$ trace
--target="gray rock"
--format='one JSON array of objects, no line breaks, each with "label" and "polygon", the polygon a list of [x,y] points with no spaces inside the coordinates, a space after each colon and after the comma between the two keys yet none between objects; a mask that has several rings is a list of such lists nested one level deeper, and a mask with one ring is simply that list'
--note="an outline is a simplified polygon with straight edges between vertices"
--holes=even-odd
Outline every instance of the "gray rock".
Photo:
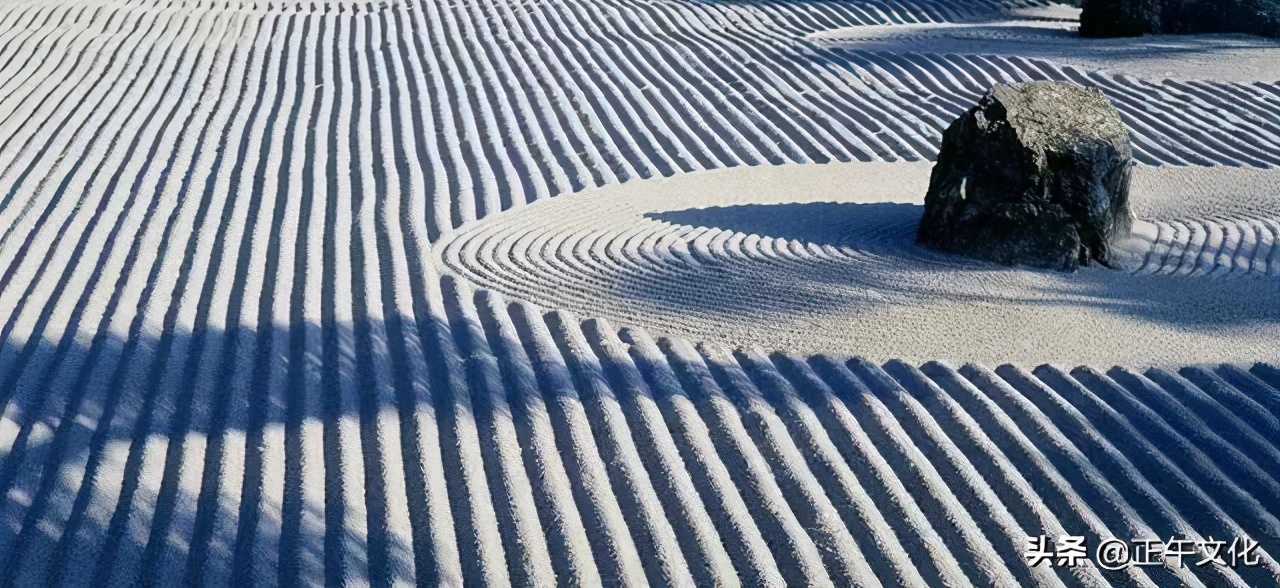
[{"label": "gray rock", "polygon": [[1085,0],[1081,16],[1080,35],[1088,37],[1121,37],[1157,34],[1240,33],[1280,38],[1280,0]]},{"label": "gray rock", "polygon": [[1113,106],[1098,90],[1057,82],[1035,82],[1016,85],[998,85],[973,108],[956,120],[944,133],[939,158],[933,170],[916,241],[933,248],[1005,264],[1019,264],[1070,271],[1094,261],[1113,266],[1112,244],[1128,235],[1133,220],[1128,205],[1132,152],[1128,131]]}]

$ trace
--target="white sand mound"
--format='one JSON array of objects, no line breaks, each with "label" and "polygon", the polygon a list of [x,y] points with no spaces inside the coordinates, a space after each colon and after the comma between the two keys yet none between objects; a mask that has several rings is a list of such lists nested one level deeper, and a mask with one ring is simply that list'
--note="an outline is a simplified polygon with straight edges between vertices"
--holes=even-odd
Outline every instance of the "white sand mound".
[{"label": "white sand mound", "polygon": [[[947,358],[959,361],[1166,364],[1243,360],[1269,355],[1280,338],[1280,260],[1275,243],[1280,231],[1280,191],[1273,190],[1280,171],[1243,168],[1139,168],[1135,175],[1134,208],[1144,220],[1129,247],[1133,265],[1127,273],[1093,267],[1073,274],[998,266],[939,254],[914,245],[914,235],[931,164],[860,163],[734,169],[630,183],[540,203],[466,227],[439,247],[444,269],[521,298],[694,338],[807,352],[842,352],[876,358]],[[1216,205],[1217,219],[1204,211]]]}]

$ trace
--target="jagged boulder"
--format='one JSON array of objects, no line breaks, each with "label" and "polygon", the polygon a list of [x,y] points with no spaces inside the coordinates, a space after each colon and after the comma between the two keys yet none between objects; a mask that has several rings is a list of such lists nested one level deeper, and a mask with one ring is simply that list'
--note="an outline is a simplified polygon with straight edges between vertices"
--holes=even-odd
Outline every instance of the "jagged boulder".
[{"label": "jagged boulder", "polygon": [[1085,0],[1081,15],[1080,34],[1086,37],[1122,37],[1157,34],[1241,33],[1280,38],[1280,0]]},{"label": "jagged boulder", "polygon": [[1005,264],[1019,264],[1070,271],[1095,261],[1109,267],[1113,265],[1113,244],[1127,236],[1133,221],[1128,204],[1132,156],[1129,134],[1117,111],[1099,91],[1060,82],[1036,82],[1014,85],[998,85],[944,132],[940,154],[934,168],[916,241],[933,248]]}]

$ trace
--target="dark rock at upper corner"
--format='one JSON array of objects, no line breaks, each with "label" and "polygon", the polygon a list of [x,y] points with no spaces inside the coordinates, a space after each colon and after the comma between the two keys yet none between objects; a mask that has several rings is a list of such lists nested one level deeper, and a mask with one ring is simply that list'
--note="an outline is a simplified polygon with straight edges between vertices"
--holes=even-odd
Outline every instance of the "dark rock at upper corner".
[{"label": "dark rock at upper corner", "polygon": [[1122,37],[1158,34],[1240,33],[1280,38],[1280,0],[1085,0],[1081,15],[1080,34],[1086,37]]},{"label": "dark rock at upper corner", "polygon": [[998,85],[944,132],[940,153],[933,172],[916,241],[933,248],[1005,264],[1019,264],[1070,271],[1095,261],[1107,266],[1113,265],[1113,243],[1127,236],[1133,221],[1128,205],[1132,152],[1128,131],[1112,104],[1097,90],[1060,82],[1035,82],[1016,85]]}]

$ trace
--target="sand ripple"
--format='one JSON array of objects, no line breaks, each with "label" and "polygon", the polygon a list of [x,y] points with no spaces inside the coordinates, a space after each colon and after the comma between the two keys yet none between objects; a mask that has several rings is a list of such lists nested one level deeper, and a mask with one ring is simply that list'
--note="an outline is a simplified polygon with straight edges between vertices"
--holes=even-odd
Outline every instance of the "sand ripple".
[{"label": "sand ripple", "polygon": [[[1271,193],[1254,193],[1274,180],[1278,172],[1254,169],[1139,168],[1133,206],[1145,217],[1127,246],[1129,268],[1124,272],[1093,268],[1070,274],[1000,266],[944,255],[916,246],[914,236],[930,164],[859,163],[736,169],[632,183],[556,199],[482,221],[445,240],[439,249],[444,269],[517,297],[688,336],[801,351],[837,351],[870,356],[941,357],[970,361],[1123,361],[1137,363],[1222,361],[1264,353],[1280,335],[1280,301],[1275,276],[1280,273],[1279,200]],[[1225,217],[1179,217],[1182,213],[1199,210],[1216,184]]]}]

